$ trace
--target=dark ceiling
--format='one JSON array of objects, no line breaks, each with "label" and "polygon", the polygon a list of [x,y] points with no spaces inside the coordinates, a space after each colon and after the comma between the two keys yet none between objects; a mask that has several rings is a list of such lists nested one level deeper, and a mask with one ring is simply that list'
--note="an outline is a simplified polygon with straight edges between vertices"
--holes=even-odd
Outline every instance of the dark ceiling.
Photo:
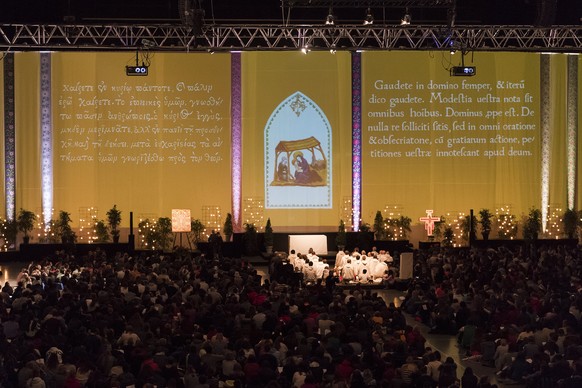
[{"label": "dark ceiling", "polygon": [[[180,22],[180,5],[185,0],[0,0],[0,23],[62,23],[66,22],[87,23],[151,24]],[[551,17],[555,25],[579,25],[582,14],[582,0],[457,0],[456,25],[477,24],[533,25],[539,24],[540,16],[539,12],[540,4],[557,3],[555,18]],[[284,19],[280,0],[190,0],[204,9],[204,20],[205,24],[220,23],[264,23],[281,24]],[[289,22],[293,24],[322,24],[328,12],[327,8],[292,8],[289,13]],[[410,13],[414,24],[446,24],[446,9],[411,8]],[[360,24],[365,16],[366,1],[362,0],[363,7],[334,10],[338,24]],[[376,23],[397,24],[404,13],[404,9],[392,8],[372,8]]]}]

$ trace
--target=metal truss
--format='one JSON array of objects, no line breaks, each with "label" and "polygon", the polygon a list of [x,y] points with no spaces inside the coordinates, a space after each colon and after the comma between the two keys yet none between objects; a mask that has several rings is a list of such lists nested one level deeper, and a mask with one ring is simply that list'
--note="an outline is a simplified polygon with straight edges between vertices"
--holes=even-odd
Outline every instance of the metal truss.
[{"label": "metal truss", "polygon": [[358,0],[282,0],[282,6],[292,8],[327,8],[331,7],[336,8],[395,8],[412,7],[425,8],[444,8],[453,6],[455,4],[455,0],[368,0],[364,1]]},{"label": "metal truss", "polygon": [[417,26],[346,25],[330,26],[298,25],[208,25],[203,27],[201,35],[196,35],[191,27],[178,25],[46,25],[0,24],[0,50],[55,50],[59,51],[76,50],[125,50],[148,49],[154,51],[229,51],[316,49],[357,50],[456,50],[578,52],[582,52],[582,26],[556,26],[549,28],[526,26]]}]

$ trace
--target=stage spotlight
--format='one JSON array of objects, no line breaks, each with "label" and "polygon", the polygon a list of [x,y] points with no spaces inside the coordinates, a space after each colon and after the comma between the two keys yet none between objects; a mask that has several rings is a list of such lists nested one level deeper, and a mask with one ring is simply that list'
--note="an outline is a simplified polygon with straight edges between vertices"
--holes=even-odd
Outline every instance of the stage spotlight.
[{"label": "stage spotlight", "polygon": [[336,54],[336,45],[334,44],[332,44],[329,51],[332,54]]},{"label": "stage spotlight", "polygon": [[400,24],[403,25],[410,25],[412,19],[410,14],[409,13],[408,8],[407,8],[403,17]]},{"label": "stage spotlight", "polygon": [[310,48],[309,44],[304,45],[301,49],[301,51],[303,54],[307,54],[311,51]]},{"label": "stage spotlight", "polygon": [[156,46],[156,44],[155,42],[144,38],[144,39],[141,40],[141,42],[144,48],[152,48]]},{"label": "stage spotlight", "polygon": [[335,15],[334,17],[332,8],[329,8],[329,11],[325,21],[326,26],[327,25],[334,25],[335,23]]},{"label": "stage spotlight", "polygon": [[371,12],[371,10],[372,9],[368,8],[366,14],[363,24],[366,25],[372,25],[374,22],[374,18]]}]

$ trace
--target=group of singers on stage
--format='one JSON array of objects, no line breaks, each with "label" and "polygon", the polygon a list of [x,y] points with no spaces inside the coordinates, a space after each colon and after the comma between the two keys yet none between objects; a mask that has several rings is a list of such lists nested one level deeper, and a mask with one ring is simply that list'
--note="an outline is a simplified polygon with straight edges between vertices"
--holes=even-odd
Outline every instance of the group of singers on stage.
[{"label": "group of singers on stage", "polygon": [[292,249],[287,259],[296,271],[303,274],[303,280],[306,284],[315,283],[319,279],[325,280],[329,275],[331,270],[343,283],[388,283],[394,279],[394,272],[391,266],[393,263],[393,257],[387,252],[381,249],[378,253],[374,248],[368,254],[364,251],[360,252],[357,248],[352,252],[345,251],[341,250],[337,253],[334,267],[331,269],[326,259],[322,259],[310,248],[307,254],[297,253]]}]

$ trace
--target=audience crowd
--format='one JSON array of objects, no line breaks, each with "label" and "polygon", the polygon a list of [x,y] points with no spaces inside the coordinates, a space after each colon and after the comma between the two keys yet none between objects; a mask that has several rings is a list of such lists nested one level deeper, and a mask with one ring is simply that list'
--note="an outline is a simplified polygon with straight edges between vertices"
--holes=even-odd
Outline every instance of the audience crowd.
[{"label": "audience crowd", "polygon": [[[388,387],[492,387],[489,376],[476,376],[470,363],[481,363],[502,381],[522,383],[533,388],[551,386],[582,387],[582,342],[580,337],[582,301],[582,268],[579,248],[562,246],[527,250],[494,249],[476,250],[437,249],[415,252],[414,278],[409,283],[402,307],[384,301],[372,286],[344,281],[345,265],[358,255],[342,255],[332,270],[326,262],[312,280],[296,270],[297,257],[276,254],[270,266],[270,279],[263,279],[245,259],[207,256],[179,250],[170,253],[140,252],[109,257],[99,250],[79,258],[63,252],[31,264],[18,275],[17,284],[5,284],[0,293],[0,387],[291,387],[295,388]],[[437,333],[456,335],[469,365],[462,374],[454,360],[428,347],[418,325],[427,324]],[[404,314],[410,315],[417,324],[409,325]],[[376,287],[389,287],[394,283],[378,282]]]}]

